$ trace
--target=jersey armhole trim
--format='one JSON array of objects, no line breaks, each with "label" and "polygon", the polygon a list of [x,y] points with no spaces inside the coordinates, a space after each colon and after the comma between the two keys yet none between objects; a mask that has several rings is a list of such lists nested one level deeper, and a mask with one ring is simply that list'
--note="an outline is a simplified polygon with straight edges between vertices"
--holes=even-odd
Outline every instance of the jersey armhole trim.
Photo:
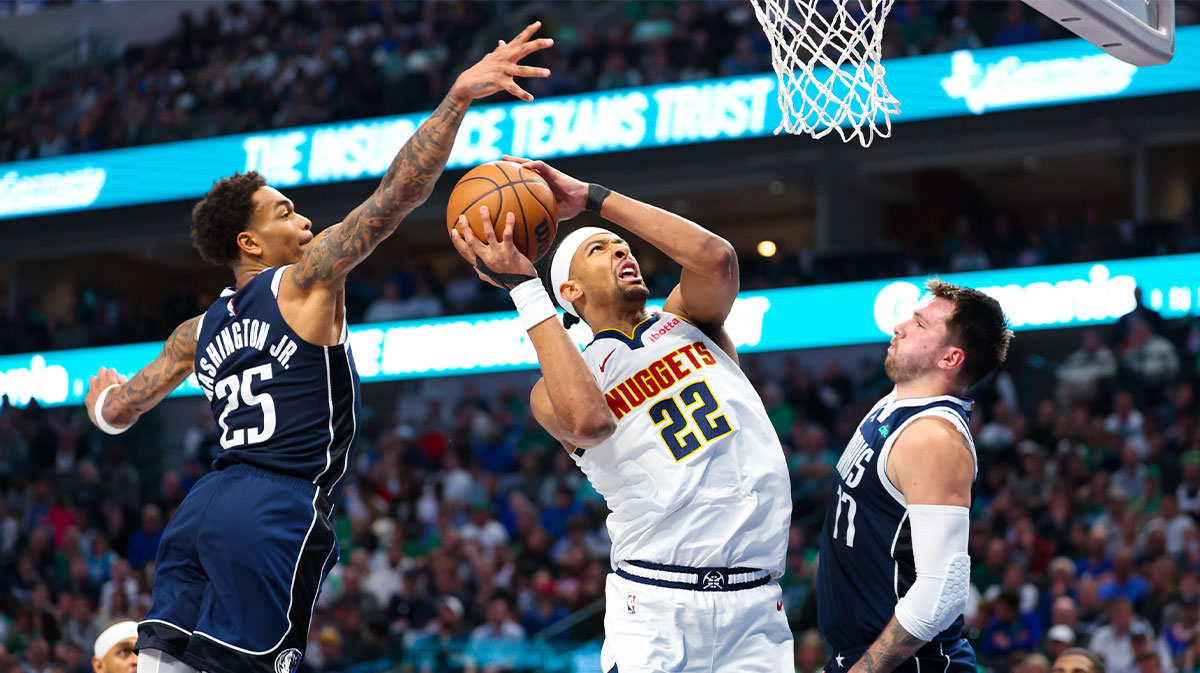
[{"label": "jersey armhole trim", "polygon": [[274,297],[278,300],[279,290],[283,272],[292,265],[289,264],[278,268],[273,275],[271,283],[271,291]]},{"label": "jersey armhole trim", "polygon": [[907,507],[907,502],[903,494],[891,481],[886,469],[888,458],[894,443],[908,425],[917,419],[934,416],[951,422],[964,438],[969,446],[976,476],[978,472],[978,461],[973,442],[968,429],[959,416],[949,409],[944,407],[932,407],[915,414],[904,422],[886,440],[876,463],[878,479],[888,493],[902,506]]},{"label": "jersey armhole trim", "polygon": [[679,313],[664,310],[660,313],[673,316],[678,318],[682,321],[695,328],[700,329],[698,325],[690,319]]}]

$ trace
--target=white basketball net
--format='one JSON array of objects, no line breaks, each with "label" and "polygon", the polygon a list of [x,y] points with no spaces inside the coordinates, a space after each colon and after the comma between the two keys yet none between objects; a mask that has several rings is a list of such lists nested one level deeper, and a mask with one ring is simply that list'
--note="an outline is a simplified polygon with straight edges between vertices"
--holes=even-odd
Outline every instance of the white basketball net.
[{"label": "white basketball net", "polygon": [[875,136],[888,137],[891,132],[891,115],[899,114],[899,102],[889,92],[884,82],[885,69],[880,63],[884,21],[895,0],[753,0],[756,15],[766,34],[772,50],[772,62],[779,81],[777,98],[784,118],[775,133],[785,130],[790,134],[820,138],[835,130],[846,143],[856,137],[864,148],[869,146]]}]

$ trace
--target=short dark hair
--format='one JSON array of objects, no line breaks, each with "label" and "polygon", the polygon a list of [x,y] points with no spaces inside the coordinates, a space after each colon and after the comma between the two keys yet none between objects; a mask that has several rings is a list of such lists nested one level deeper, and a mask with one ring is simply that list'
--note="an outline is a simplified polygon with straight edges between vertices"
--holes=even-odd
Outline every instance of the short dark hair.
[{"label": "short dark hair", "polygon": [[238,173],[214,182],[212,189],[193,207],[191,235],[193,245],[205,261],[217,265],[230,265],[238,259],[239,249],[236,240],[238,234],[246,229],[256,208],[253,198],[255,192],[268,183],[256,170],[243,173]]},{"label": "short dark hair", "polygon": [[1006,318],[997,300],[978,290],[953,284],[935,278],[927,282],[927,289],[933,296],[945,299],[954,304],[955,310],[947,321],[949,340],[965,352],[962,376],[968,387],[974,386],[1005,360],[1013,335]]},{"label": "short dark hair", "polygon": [[1071,647],[1060,653],[1058,659],[1070,655],[1078,655],[1089,659],[1093,666],[1094,673],[1106,673],[1106,667],[1103,655],[1086,648],[1080,647]]}]

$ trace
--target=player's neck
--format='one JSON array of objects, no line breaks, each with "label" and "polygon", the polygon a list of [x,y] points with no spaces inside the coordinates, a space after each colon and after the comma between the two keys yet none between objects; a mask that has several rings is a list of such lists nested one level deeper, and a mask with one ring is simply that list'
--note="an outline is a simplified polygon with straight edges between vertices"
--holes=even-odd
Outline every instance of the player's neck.
[{"label": "player's neck", "polygon": [[242,260],[232,268],[235,275],[235,290],[239,290],[265,269],[269,267],[262,262],[257,260]]},{"label": "player's neck", "polygon": [[895,390],[897,400],[919,398],[925,398],[947,396],[963,397],[964,392],[960,386],[951,384],[942,379],[921,378],[897,384]]},{"label": "player's neck", "polygon": [[644,305],[634,308],[626,308],[614,307],[607,310],[602,309],[594,311],[599,314],[594,321],[589,323],[594,332],[598,332],[611,329],[620,331],[627,334],[632,334],[636,326],[648,318],[649,314]]}]

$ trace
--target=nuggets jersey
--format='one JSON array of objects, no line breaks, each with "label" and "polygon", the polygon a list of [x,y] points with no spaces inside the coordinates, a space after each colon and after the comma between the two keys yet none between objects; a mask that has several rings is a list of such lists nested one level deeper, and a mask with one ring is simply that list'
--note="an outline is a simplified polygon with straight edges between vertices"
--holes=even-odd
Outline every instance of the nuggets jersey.
[{"label": "nuggets jersey", "polygon": [[[906,499],[886,475],[887,458],[896,439],[911,421],[930,416],[948,420],[965,438],[975,460],[974,447],[968,424],[972,401],[950,396],[896,400],[894,391],[879,401],[861,422],[838,463],[822,532],[818,571],[818,612],[820,628],[836,658],[846,652],[847,666],[874,641],[894,615],[897,601],[906,594],[916,577]],[[961,641],[962,615],[932,641],[934,653],[948,652]]]},{"label": "nuggets jersey", "polygon": [[673,314],[661,312],[640,323],[631,336],[615,330],[601,330],[582,354],[602,390],[617,426],[613,435],[600,445],[571,455],[612,510],[606,521],[612,542],[611,562],[635,560],[691,567],[746,567],[768,570],[777,578],[783,571],[792,506],[789,477],[781,445],[758,395],[737,364],[698,328]]},{"label": "nuggets jersey", "polygon": [[287,325],[278,308],[277,294],[285,267],[264,270],[238,291],[227,288],[199,322],[195,366],[198,382],[208,399],[220,432],[221,453],[214,459],[214,470],[241,463],[311,481],[323,492],[334,498],[352,457],[361,417],[359,379],[347,341],[348,331],[344,325],[341,344],[321,347],[304,341]]}]

